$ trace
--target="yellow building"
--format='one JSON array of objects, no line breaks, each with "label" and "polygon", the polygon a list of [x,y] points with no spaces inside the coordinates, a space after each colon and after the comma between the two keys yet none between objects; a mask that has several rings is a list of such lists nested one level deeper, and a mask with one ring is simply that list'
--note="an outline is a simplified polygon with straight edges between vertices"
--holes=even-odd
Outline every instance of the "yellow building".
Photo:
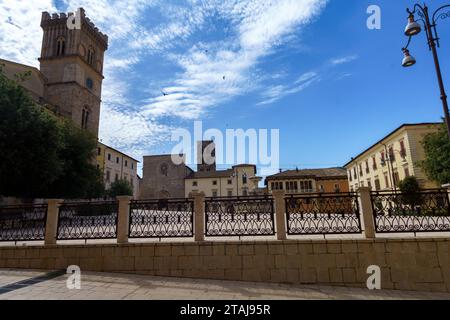
[{"label": "yellow building", "polygon": [[370,187],[374,190],[392,190],[396,189],[400,181],[409,176],[415,176],[418,180],[422,188],[438,188],[438,184],[428,179],[422,170],[418,167],[417,163],[425,158],[425,154],[421,142],[427,134],[437,132],[442,123],[419,123],[417,124],[404,124],[370,147],[355,157],[345,165],[351,190],[356,190],[360,187]]},{"label": "yellow building", "polygon": [[133,188],[134,198],[137,198],[139,194],[139,178],[137,174],[137,165],[139,161],[115,149],[100,142],[98,142],[97,155],[97,166],[104,175],[104,181],[106,189],[108,189],[112,183],[118,180],[125,180],[129,182]]},{"label": "yellow building", "polygon": [[257,171],[255,165],[248,165],[245,164],[233,166],[230,170],[203,171],[193,172],[186,177],[184,181],[185,185],[185,197],[189,197],[190,194],[194,192],[203,192],[206,197],[221,197],[244,196],[248,196],[256,194],[259,190],[258,185],[262,178],[256,176]]},{"label": "yellow building", "polygon": [[325,168],[323,169],[302,169],[290,170],[284,171],[266,178],[267,187],[270,195],[275,190],[284,190],[288,194],[321,193],[349,192],[349,188],[346,171],[344,168]]}]

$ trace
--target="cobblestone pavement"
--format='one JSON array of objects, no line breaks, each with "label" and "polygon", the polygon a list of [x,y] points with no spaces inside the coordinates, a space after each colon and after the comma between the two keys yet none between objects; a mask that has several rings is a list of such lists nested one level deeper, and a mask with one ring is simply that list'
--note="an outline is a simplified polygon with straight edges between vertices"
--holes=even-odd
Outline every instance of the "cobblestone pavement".
[{"label": "cobblestone pavement", "polygon": [[112,300],[127,299],[208,300],[216,299],[231,300],[245,300],[249,299],[264,300],[311,299],[377,299],[406,299],[410,300],[423,299],[443,299],[450,300],[450,293],[439,293],[392,291],[370,291],[365,289],[318,286],[313,285],[295,286],[291,285],[210,280],[170,278],[124,274],[98,273],[82,273],[80,290],[67,290],[66,282],[68,277],[66,274],[37,271],[11,270],[3,269],[0,272],[0,299],[22,300],[54,300],[58,299],[73,300],[114,299]]}]

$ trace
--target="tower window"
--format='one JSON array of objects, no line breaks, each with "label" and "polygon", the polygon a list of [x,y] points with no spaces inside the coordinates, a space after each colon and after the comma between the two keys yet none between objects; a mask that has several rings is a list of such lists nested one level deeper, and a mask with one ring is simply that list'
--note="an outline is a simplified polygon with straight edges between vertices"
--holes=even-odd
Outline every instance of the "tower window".
[{"label": "tower window", "polygon": [[82,129],[87,129],[88,127],[89,116],[89,112],[87,108],[85,106],[82,111],[82,116],[81,125]]},{"label": "tower window", "polygon": [[57,40],[56,52],[56,56],[61,56],[65,54],[65,39],[63,37],[59,37]]},{"label": "tower window", "polygon": [[94,65],[95,57],[95,51],[91,48],[89,48],[88,51],[87,62],[92,66]]}]

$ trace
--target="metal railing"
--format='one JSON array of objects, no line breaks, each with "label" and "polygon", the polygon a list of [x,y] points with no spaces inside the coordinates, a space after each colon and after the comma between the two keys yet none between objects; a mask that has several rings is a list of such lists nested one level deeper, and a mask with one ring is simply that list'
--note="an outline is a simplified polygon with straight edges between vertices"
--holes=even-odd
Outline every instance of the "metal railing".
[{"label": "metal railing", "polygon": [[57,234],[57,240],[69,240],[80,239],[84,240],[93,239],[115,239],[117,235],[118,201],[111,201],[109,202],[84,202],[64,203],[60,206],[59,211]]},{"label": "metal railing", "polygon": [[347,193],[329,194],[322,193],[313,195],[294,195],[285,198],[287,226],[287,231],[288,235],[312,235],[316,234],[320,235],[329,234],[354,234],[361,233],[361,220],[357,194]]},{"label": "metal railing", "polygon": [[0,207],[0,241],[4,242],[5,241],[35,241],[44,240],[47,215],[47,205],[27,205],[23,206],[12,206]]},{"label": "metal railing", "polygon": [[449,196],[446,190],[426,190],[415,193],[407,194],[403,194],[399,192],[372,192],[371,196],[375,222],[376,232],[382,233],[427,232],[439,232],[450,231],[450,213]]},{"label": "metal railing", "polygon": [[159,200],[151,200],[133,201],[130,203],[129,238],[165,238],[188,237],[193,237],[193,224],[194,204],[192,199],[175,199],[167,200],[161,199]]},{"label": "metal railing", "polygon": [[206,236],[267,236],[275,234],[274,219],[274,202],[272,197],[234,197],[232,198],[207,198],[205,201],[205,214]]}]

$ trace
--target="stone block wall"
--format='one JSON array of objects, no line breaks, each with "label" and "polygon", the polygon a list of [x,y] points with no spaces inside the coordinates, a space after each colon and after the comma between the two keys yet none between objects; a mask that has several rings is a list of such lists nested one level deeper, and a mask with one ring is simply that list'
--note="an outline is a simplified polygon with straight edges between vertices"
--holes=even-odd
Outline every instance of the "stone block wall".
[{"label": "stone block wall", "polygon": [[378,265],[381,269],[381,289],[389,289],[450,292],[450,239],[416,239],[337,240],[283,241],[154,243],[138,244],[134,243],[122,244],[45,246],[29,247],[0,247],[0,268],[63,269],[70,265],[77,265],[85,271],[117,272],[180,277],[299,284],[313,284],[358,287],[366,287],[366,281],[369,276],[366,272],[369,265]]}]

